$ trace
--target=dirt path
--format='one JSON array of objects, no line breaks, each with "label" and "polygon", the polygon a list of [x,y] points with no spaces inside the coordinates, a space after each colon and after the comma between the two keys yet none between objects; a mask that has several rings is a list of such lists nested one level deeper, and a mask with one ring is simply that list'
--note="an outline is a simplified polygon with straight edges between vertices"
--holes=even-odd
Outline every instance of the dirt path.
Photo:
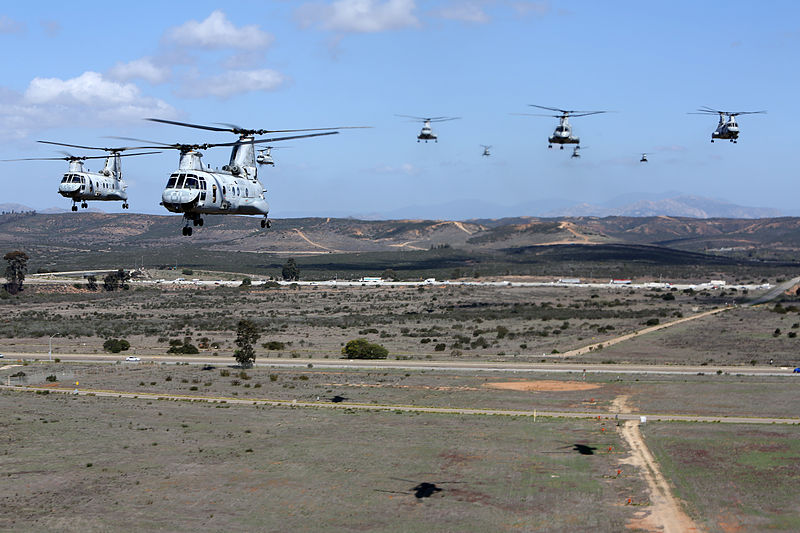
[{"label": "dirt path", "polygon": [[[651,504],[649,511],[639,511],[632,521],[627,524],[630,529],[641,529],[652,532],[677,533],[702,531],[683,510],[673,495],[668,482],[661,472],[658,463],[646,445],[639,429],[639,420],[628,420],[618,429],[630,449],[631,455],[622,462],[639,468],[643,475],[648,486]],[[624,413],[630,411],[626,406],[627,396],[621,396],[613,401],[613,406]]]},{"label": "dirt path", "polygon": [[317,247],[330,252],[341,252],[338,250],[326,247],[312,241],[300,230],[294,227],[294,230],[300,237],[313,246]]},{"label": "dirt path", "polygon": [[601,347],[606,347],[637,337],[637,336],[653,332],[683,323],[719,313],[734,308],[732,307],[725,307],[708,311],[662,324],[645,328],[632,333],[619,336],[602,342],[589,345],[583,347],[558,354],[550,355],[550,358],[560,357],[561,358],[583,355]]},{"label": "dirt path", "polygon": [[427,249],[421,247],[415,246],[410,243],[416,242],[418,241],[407,241],[403,243],[394,244],[390,244],[390,246],[395,247],[405,247],[416,250],[425,250]]}]

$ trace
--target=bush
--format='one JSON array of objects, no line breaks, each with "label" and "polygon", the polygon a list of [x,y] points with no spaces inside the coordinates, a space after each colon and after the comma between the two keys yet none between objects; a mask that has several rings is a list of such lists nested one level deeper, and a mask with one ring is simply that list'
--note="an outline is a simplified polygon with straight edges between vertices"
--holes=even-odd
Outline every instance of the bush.
[{"label": "bush", "polygon": [[444,343],[439,343],[435,345],[434,350],[438,352],[440,352],[445,351],[446,347],[446,344]]},{"label": "bush", "polygon": [[128,350],[130,347],[129,341],[122,339],[107,339],[103,345],[103,350],[113,353],[117,353]]},{"label": "bush", "polygon": [[270,341],[262,344],[263,348],[264,348],[271,351],[283,350],[285,347],[285,343],[278,341]]},{"label": "bush", "polygon": [[342,349],[342,353],[346,358],[357,359],[385,359],[388,355],[388,350],[380,344],[368,342],[366,339],[360,338],[349,341]]},{"label": "bush", "polygon": [[56,382],[57,380],[57,379],[56,375],[52,374],[50,375],[49,375],[45,378],[47,382]]},{"label": "bush", "polygon": [[659,319],[657,318],[650,318],[652,319],[648,319],[645,324],[647,326],[654,326],[659,324]]}]

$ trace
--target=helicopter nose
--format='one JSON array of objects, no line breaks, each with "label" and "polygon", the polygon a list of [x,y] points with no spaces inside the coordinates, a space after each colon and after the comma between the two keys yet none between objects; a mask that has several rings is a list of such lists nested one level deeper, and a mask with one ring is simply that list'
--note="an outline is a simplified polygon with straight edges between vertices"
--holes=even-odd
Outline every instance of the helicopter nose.
[{"label": "helicopter nose", "polygon": [[74,183],[60,183],[59,186],[59,193],[73,193],[78,191],[80,184]]},{"label": "helicopter nose", "polygon": [[179,204],[184,204],[192,202],[198,195],[200,191],[185,189],[165,189],[162,194],[162,199],[164,203]]}]

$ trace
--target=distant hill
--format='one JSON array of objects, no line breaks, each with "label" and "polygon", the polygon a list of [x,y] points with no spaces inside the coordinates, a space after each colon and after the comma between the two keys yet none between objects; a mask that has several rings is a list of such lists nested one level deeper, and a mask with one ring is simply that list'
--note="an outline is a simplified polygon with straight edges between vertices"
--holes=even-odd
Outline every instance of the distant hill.
[{"label": "distant hill", "polygon": [[545,214],[551,217],[583,217],[587,216],[600,217],[617,216],[638,217],[664,216],[702,218],[739,218],[752,219],[782,216],[778,209],[742,206],[718,200],[694,196],[679,196],[677,197],[655,200],[641,200],[617,207],[601,206],[584,203],[565,208],[552,210]]}]

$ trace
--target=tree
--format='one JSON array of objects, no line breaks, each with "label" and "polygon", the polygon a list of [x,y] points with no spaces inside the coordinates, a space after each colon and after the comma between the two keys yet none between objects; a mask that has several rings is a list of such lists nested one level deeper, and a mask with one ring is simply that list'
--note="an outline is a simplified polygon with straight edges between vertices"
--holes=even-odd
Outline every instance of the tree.
[{"label": "tree", "polygon": [[399,279],[397,274],[393,269],[387,268],[383,273],[381,277],[384,279],[388,279],[393,281],[397,281]]},{"label": "tree", "polygon": [[289,281],[298,281],[300,277],[300,272],[298,267],[294,258],[289,258],[286,264],[282,270],[282,276],[284,280]]},{"label": "tree", "polygon": [[29,257],[25,252],[19,251],[14,251],[6,254],[4,258],[8,263],[6,268],[5,275],[7,282],[4,286],[5,290],[11,294],[16,294],[23,290],[23,284],[27,270],[27,262]]},{"label": "tree", "polygon": [[91,275],[87,277],[87,286],[88,290],[93,291],[97,291],[98,289],[97,279],[95,275]]},{"label": "tree", "polygon": [[256,357],[254,347],[255,344],[261,336],[256,325],[252,322],[242,318],[238,323],[237,328],[237,336],[235,343],[239,348],[234,353],[234,357],[241,367],[246,368],[252,367]]},{"label": "tree", "polygon": [[372,343],[363,338],[359,338],[349,341],[342,349],[342,353],[346,358],[355,359],[385,359],[388,355],[388,350],[380,344]]},{"label": "tree", "polygon": [[130,280],[130,274],[125,272],[123,269],[119,269],[117,272],[111,273],[105,276],[103,286],[106,291],[115,291],[120,289],[124,290],[128,290],[129,286],[126,282]]}]

